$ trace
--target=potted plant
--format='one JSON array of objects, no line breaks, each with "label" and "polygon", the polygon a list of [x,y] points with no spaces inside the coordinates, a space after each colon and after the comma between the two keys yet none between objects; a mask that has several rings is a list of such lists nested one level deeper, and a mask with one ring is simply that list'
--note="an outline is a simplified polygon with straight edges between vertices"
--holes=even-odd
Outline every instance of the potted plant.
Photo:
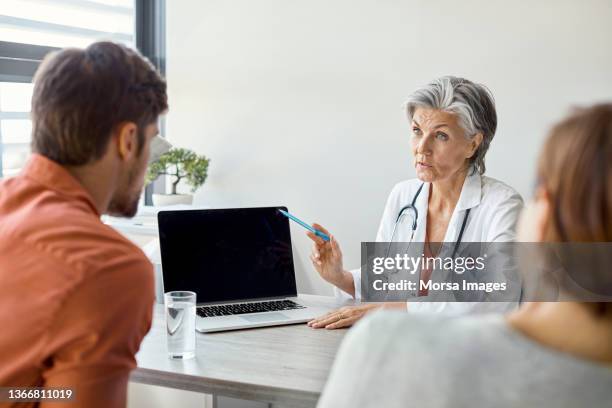
[{"label": "potted plant", "polygon": [[178,204],[192,204],[193,198],[192,194],[177,194],[177,187],[180,181],[184,179],[191,187],[191,191],[193,192],[204,183],[207,177],[207,172],[210,160],[204,156],[200,156],[188,149],[180,148],[172,148],[167,152],[160,156],[157,160],[150,164],[147,172],[146,181],[148,183],[152,182],[162,175],[166,175],[171,176],[171,194],[153,194],[153,205],[160,206]]}]

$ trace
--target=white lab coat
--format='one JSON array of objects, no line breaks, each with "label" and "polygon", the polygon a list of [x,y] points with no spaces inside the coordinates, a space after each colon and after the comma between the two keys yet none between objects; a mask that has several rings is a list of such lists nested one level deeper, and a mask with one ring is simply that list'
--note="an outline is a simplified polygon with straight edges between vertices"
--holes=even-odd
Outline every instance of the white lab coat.
[{"label": "white lab coat", "polygon": [[[495,179],[470,172],[465,181],[458,201],[452,215],[443,242],[456,242],[467,209],[471,209],[461,242],[511,242],[515,240],[518,217],[523,205],[522,197],[511,187]],[[417,179],[411,179],[396,184],[388,197],[376,238],[376,242],[390,242],[394,226],[400,210],[412,201],[417,190],[423,182]],[[412,312],[442,312],[452,314],[480,312],[504,312],[514,309],[519,303],[512,302],[410,302],[407,309]],[[419,216],[412,242],[425,242],[430,184],[426,182],[415,203]],[[402,229],[398,225],[393,242],[409,242],[412,230],[404,224]],[[361,269],[350,270],[354,278],[356,299],[361,300]],[[345,298],[351,296],[336,288],[335,292],[338,297]]]}]

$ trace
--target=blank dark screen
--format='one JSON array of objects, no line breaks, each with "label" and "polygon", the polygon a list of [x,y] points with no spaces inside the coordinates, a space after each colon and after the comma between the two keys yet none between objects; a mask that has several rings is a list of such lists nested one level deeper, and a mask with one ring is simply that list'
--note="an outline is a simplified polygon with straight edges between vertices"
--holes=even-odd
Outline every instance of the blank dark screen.
[{"label": "blank dark screen", "polygon": [[163,211],[158,214],[158,219],[164,286],[164,291],[187,290],[196,292],[198,303],[297,295],[288,219],[278,212],[279,207],[258,208],[171,211]]}]

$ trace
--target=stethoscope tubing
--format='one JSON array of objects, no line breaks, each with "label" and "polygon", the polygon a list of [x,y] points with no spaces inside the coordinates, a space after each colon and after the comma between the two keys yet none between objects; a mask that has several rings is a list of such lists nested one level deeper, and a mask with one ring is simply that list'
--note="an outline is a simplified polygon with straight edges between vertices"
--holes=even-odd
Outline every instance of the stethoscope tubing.
[{"label": "stethoscope tubing", "polygon": [[[411,235],[408,248],[410,248],[417,227],[418,217],[418,211],[415,205],[416,201],[422,190],[425,183],[422,183],[414,195],[411,203],[401,208],[396,219],[387,251],[386,257],[388,257],[393,240],[400,220],[405,211],[409,210],[413,212],[413,218]],[[461,242],[470,212],[471,208],[467,209],[456,241],[454,247],[452,254],[452,258],[454,258]]]}]

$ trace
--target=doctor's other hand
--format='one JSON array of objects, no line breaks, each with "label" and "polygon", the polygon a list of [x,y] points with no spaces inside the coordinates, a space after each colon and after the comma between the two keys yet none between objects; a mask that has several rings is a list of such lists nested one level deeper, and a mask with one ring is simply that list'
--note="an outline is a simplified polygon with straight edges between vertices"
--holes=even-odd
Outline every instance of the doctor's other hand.
[{"label": "doctor's other hand", "polygon": [[312,251],[310,257],[312,263],[314,267],[323,279],[339,288],[352,296],[355,294],[354,283],[352,275],[343,268],[342,252],[339,244],[329,231],[319,224],[315,223],[311,226],[316,229],[326,234],[331,238],[329,242],[311,232],[306,233],[313,242]]},{"label": "doctor's other hand", "polygon": [[367,313],[370,311],[382,307],[378,304],[365,304],[367,305],[350,306],[346,306],[314,319],[306,324],[310,327],[315,328],[336,329],[349,327],[353,325]]},{"label": "doctor's other hand", "polygon": [[307,325],[313,328],[337,329],[339,328],[350,327],[365,315],[370,312],[378,309],[406,311],[407,307],[406,302],[386,302],[382,303],[372,303],[353,306],[346,306],[309,321]]}]

